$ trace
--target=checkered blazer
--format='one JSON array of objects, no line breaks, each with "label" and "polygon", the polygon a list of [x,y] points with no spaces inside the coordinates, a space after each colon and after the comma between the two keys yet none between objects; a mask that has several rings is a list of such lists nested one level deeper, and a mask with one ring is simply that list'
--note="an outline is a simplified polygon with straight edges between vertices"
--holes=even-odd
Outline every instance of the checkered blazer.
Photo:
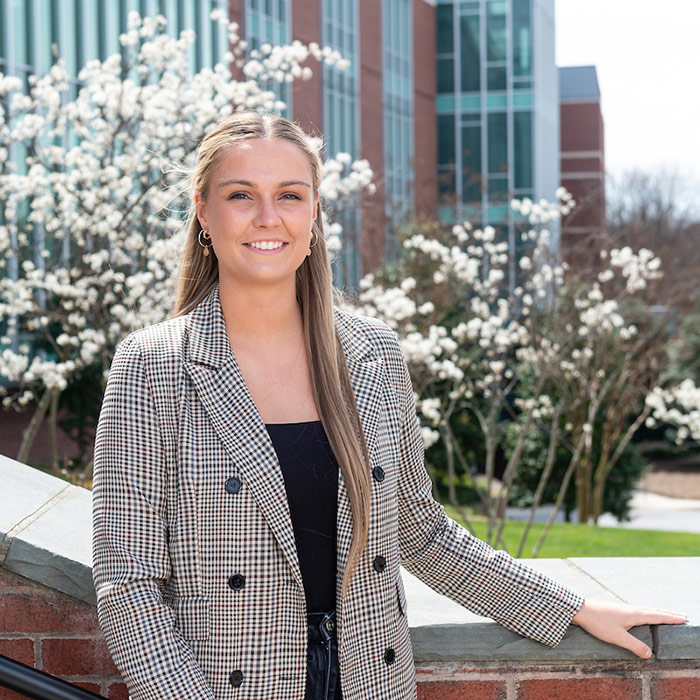
[{"label": "checkered blazer", "polygon": [[[217,288],[191,313],[130,334],[120,345],[112,364],[97,431],[94,469],[94,574],[100,623],[112,654],[134,698],[154,700],[179,699],[304,700],[307,641],[305,597],[281,469],[268,434],[248,392],[227,337]],[[351,537],[351,512],[343,475],[339,474],[337,520],[337,602],[341,684],[344,700],[404,700],[416,698],[415,674],[399,563],[440,593],[516,631],[552,646],[558,643],[583,600],[577,595],[481,542],[447,516],[431,494],[409,375],[394,333],[381,322],[336,311],[336,319],[371,460],[371,510],[368,546],[346,597],[339,595]],[[372,566],[378,555],[386,559],[385,568]]]}]

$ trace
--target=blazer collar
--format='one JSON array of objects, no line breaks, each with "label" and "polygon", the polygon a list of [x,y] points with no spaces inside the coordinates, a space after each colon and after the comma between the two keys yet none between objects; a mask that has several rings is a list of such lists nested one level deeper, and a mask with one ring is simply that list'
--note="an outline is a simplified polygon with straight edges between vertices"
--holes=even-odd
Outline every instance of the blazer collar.
[{"label": "blazer collar", "polygon": [[[205,299],[191,312],[188,327],[188,335],[185,356],[186,361],[216,369],[220,369],[230,358],[232,352],[221,308],[218,282]],[[357,363],[381,361],[375,350],[356,326],[351,315],[336,308],[334,312],[336,327],[344,353],[350,363]]]}]

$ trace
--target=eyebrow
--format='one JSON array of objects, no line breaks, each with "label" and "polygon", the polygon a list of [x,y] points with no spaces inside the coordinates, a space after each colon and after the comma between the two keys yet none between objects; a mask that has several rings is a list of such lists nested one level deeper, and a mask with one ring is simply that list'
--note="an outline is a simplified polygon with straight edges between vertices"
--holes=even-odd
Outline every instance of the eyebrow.
[{"label": "eyebrow", "polygon": [[[239,184],[255,189],[255,184],[250,181],[237,179],[228,179],[218,183],[219,188],[233,184]],[[310,183],[298,180],[288,180],[278,184],[278,187],[281,188],[298,185],[304,186],[311,189]]]}]

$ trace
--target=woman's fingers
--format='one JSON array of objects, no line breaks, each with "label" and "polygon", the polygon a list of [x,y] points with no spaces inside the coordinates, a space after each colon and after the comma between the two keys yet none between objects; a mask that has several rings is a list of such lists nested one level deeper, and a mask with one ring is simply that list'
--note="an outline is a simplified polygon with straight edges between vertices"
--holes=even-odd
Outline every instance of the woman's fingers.
[{"label": "woman's fingers", "polygon": [[687,617],[685,614],[662,610],[658,610],[645,608],[641,608],[639,611],[639,617],[642,621],[634,624],[682,624],[687,621]]}]

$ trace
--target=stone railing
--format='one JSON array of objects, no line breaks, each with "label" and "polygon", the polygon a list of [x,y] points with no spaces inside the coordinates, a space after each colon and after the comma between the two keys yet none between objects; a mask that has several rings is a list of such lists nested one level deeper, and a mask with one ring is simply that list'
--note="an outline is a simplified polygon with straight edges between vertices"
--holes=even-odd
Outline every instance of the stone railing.
[{"label": "stone railing", "polygon": [[[595,639],[573,626],[555,650],[521,637],[488,620],[476,616],[429,589],[408,573],[403,571],[420,700],[559,700],[695,700],[700,694],[700,557],[693,558],[599,558],[556,560],[528,560],[528,564],[584,595],[604,600],[621,600],[688,613],[690,622],[682,626],[637,627],[632,631],[653,646],[654,658],[643,662],[628,652]],[[96,621],[91,572],[91,493],[0,455],[0,652],[111,698],[127,698],[126,689],[112,663]],[[18,697],[0,689],[0,698]]]}]

